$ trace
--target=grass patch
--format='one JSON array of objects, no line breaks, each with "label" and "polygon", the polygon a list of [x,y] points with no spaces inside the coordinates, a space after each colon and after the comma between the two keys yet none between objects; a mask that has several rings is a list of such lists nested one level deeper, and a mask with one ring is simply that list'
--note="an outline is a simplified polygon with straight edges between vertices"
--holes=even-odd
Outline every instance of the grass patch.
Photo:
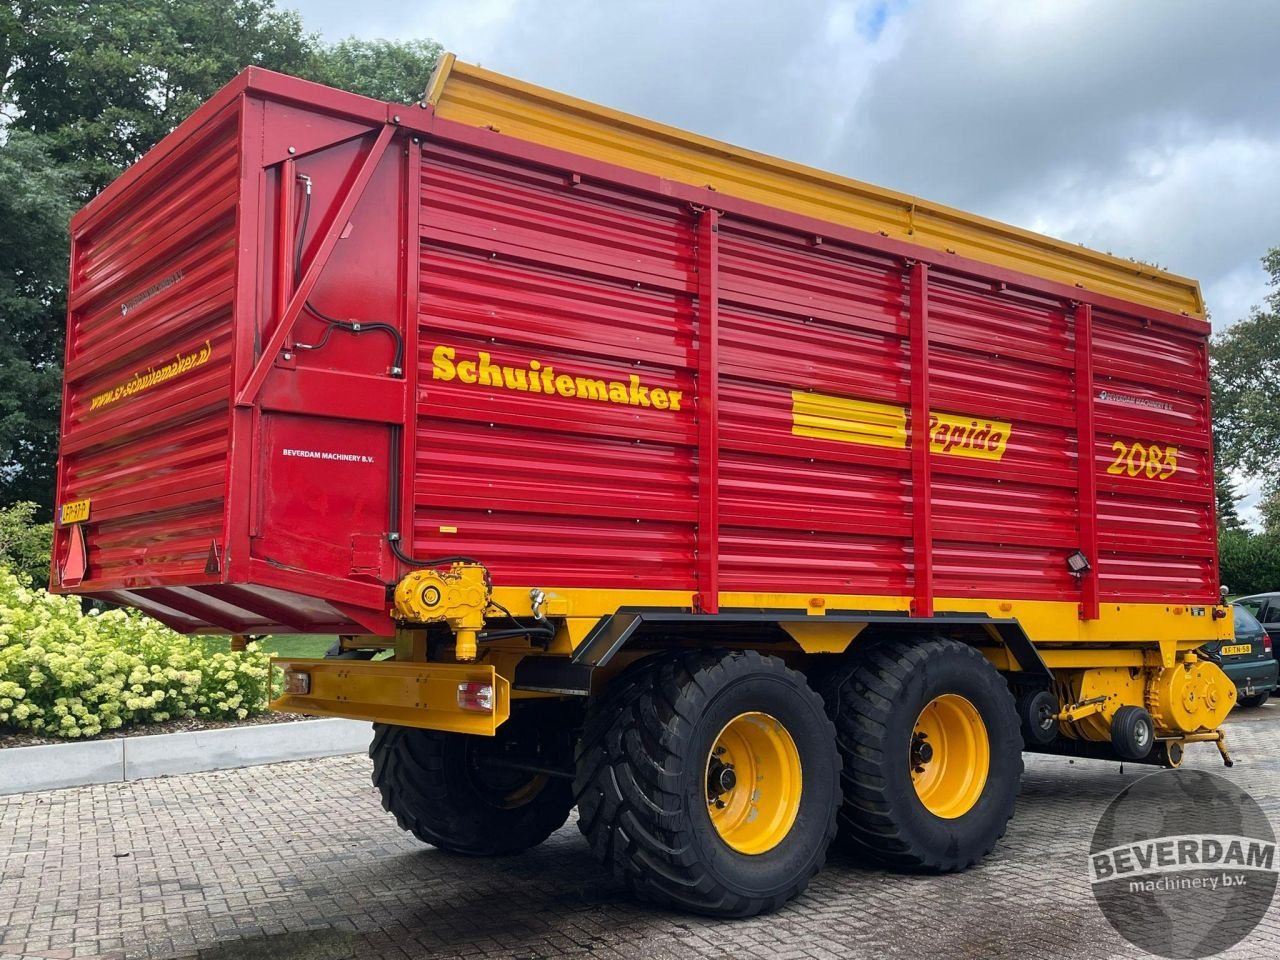
[{"label": "grass patch", "polygon": [[275,635],[261,642],[262,647],[278,657],[311,658],[322,658],[336,640],[336,636],[316,635]]},{"label": "grass patch", "polygon": [[[337,638],[331,635],[272,635],[259,641],[259,649],[278,657],[289,658],[322,658]],[[230,650],[230,638],[225,636],[202,636],[192,638],[203,644],[207,653],[226,652]]]}]

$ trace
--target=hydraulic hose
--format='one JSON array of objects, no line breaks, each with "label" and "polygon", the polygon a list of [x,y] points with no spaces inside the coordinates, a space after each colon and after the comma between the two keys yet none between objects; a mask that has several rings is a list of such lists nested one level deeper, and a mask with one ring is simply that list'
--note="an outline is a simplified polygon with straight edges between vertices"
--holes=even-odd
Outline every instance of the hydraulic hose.
[{"label": "hydraulic hose", "polygon": [[[388,334],[394,341],[394,358],[390,373],[395,377],[403,377],[404,351],[404,339],[399,330],[391,324],[378,321],[370,322],[346,321],[330,316],[313,305],[309,299],[304,303],[305,309],[313,316],[327,325],[320,340],[313,344],[295,344],[295,349],[308,350],[318,350],[327,345],[331,332],[335,328],[354,334],[358,334],[368,331],[380,331]],[[294,269],[295,283],[300,274],[304,242],[311,206],[312,181],[309,176],[300,174],[296,180],[304,185],[304,197],[299,227],[296,232],[294,252]]]}]

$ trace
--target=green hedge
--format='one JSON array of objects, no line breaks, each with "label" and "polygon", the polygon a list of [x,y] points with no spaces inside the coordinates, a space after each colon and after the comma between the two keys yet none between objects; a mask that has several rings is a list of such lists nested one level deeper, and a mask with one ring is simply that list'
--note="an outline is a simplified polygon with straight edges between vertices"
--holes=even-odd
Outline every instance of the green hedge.
[{"label": "green hedge", "polygon": [[1245,531],[1228,531],[1222,533],[1219,540],[1220,582],[1227,587],[1231,595],[1236,596],[1280,590],[1280,535]]},{"label": "green hedge", "polygon": [[32,583],[43,586],[49,582],[51,548],[53,536],[53,526],[51,522],[38,523],[35,518],[38,512],[37,504],[30,502],[20,502],[0,509],[0,567],[8,567],[10,571],[31,578]]},{"label": "green hedge", "polygon": [[0,567],[0,726],[67,738],[87,737],[129,725],[155,723],[178,718],[238,720],[265,711],[270,692],[269,654],[252,646],[245,653],[208,652],[204,646],[136,612],[82,613],[79,598],[52,595]]}]

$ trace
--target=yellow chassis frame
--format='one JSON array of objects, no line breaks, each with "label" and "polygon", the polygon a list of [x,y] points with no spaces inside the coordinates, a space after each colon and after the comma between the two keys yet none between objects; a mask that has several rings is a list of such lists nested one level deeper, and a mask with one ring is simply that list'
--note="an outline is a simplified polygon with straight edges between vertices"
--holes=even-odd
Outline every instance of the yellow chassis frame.
[{"label": "yellow chassis frame", "polygon": [[[522,587],[498,587],[494,598],[521,619],[541,614],[559,626],[547,650],[538,652],[517,640],[481,645],[479,662],[429,662],[422,630],[402,630],[395,642],[395,661],[321,660],[278,660],[276,666],[310,674],[309,696],[286,694],[272,703],[273,709],[491,736],[510,714],[511,684],[518,662],[532,653],[569,659],[603,617],[624,608],[691,608],[693,594],[670,590],[534,590]],[[968,598],[940,598],[939,609],[1018,621],[1046,663],[1061,679],[1088,673],[1093,693],[1105,693],[1106,705],[1086,710],[1092,737],[1103,737],[1111,715],[1123,703],[1142,703],[1142,683],[1118,681],[1134,669],[1145,673],[1171,668],[1205,642],[1232,639],[1234,626],[1222,607],[1181,604],[1103,604],[1098,620],[1081,621],[1076,603]],[[828,610],[865,610],[908,614],[910,600],[906,597],[745,593],[720,595],[721,608],[780,611],[780,623],[800,654],[840,654],[854,642],[866,624],[826,616]],[[461,710],[456,700],[459,682],[491,683],[495,701],[492,714]],[[998,669],[1012,671],[1021,669],[992,627],[988,629],[995,644],[981,649]],[[372,646],[391,646],[385,638],[367,638]],[[550,694],[517,692],[513,696],[542,697]],[[538,611],[533,609],[531,593],[541,597]],[[921,619],[920,630],[930,630],[930,621]],[[631,659],[621,655],[613,670]],[[605,683],[612,669],[599,674]],[[808,613],[797,621],[796,610]]]}]

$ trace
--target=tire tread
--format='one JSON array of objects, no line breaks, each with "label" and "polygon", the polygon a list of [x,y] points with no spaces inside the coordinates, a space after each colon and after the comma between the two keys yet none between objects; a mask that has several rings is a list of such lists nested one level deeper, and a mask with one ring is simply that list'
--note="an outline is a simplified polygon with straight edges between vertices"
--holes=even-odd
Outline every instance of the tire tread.
[{"label": "tire tread", "polygon": [[375,723],[369,753],[373,762],[372,783],[379,791],[383,809],[392,814],[398,826],[421,841],[448,852],[471,856],[494,856],[514,854],[541,843],[567,821],[573,802],[553,781],[525,806],[508,810],[482,809],[464,795],[463,785],[455,782],[447,762],[448,738],[466,735]]}]

